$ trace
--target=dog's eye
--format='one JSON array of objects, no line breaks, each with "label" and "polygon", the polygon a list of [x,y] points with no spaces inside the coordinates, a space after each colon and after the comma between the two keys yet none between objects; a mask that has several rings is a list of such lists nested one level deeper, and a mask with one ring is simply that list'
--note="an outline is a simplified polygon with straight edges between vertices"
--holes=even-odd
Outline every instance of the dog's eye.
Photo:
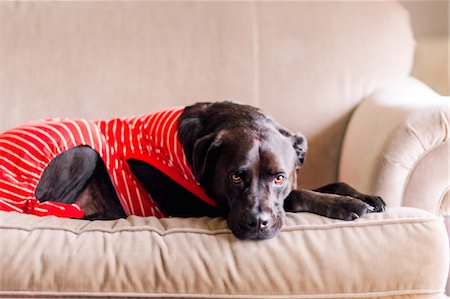
[{"label": "dog's eye", "polygon": [[274,181],[275,184],[278,185],[282,185],[284,183],[285,179],[286,178],[282,175],[277,175],[277,176]]},{"label": "dog's eye", "polygon": [[241,183],[242,179],[242,176],[240,174],[236,173],[232,173],[231,175],[230,173],[230,177],[231,181],[235,184],[237,184]]}]

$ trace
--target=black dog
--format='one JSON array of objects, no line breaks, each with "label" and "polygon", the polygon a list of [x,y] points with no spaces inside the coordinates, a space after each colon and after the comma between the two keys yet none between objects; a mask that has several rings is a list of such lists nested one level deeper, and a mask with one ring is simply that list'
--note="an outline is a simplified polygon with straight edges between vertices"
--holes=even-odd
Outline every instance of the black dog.
[{"label": "black dog", "polygon": [[[179,139],[197,181],[217,204],[218,208],[208,205],[155,168],[139,160],[127,160],[133,173],[145,187],[166,215],[183,217],[194,216],[221,216],[226,218],[234,235],[241,239],[262,239],[274,237],[282,226],[285,211],[292,212],[310,212],[332,218],[347,220],[353,220],[369,212],[379,212],[384,210],[386,204],[380,197],[361,194],[345,183],[332,184],[313,191],[297,189],[297,173],[304,161],[308,143],[303,136],[289,132],[260,110],[254,107],[227,102],[218,103],[200,103],[185,108],[179,119],[178,126]],[[36,197],[40,200],[59,200],[63,197],[67,203],[78,201],[87,219],[113,219],[125,216],[101,158],[91,147],[82,146],[73,148],[56,157],[45,170],[36,189]],[[70,174],[60,169],[71,169]]]}]

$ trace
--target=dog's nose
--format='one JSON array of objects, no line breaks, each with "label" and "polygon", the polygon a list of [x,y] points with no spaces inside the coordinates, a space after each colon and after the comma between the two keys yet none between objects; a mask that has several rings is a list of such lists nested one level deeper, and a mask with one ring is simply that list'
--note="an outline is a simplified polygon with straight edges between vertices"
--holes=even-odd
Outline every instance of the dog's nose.
[{"label": "dog's nose", "polygon": [[251,229],[263,230],[264,229],[270,226],[270,220],[271,218],[269,213],[259,213],[252,216],[247,223],[247,226]]}]

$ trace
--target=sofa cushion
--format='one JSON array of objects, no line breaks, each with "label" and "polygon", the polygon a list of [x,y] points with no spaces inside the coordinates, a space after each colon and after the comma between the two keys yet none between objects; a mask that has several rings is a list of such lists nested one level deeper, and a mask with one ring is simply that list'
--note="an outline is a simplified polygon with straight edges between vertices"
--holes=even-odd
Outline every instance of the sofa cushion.
[{"label": "sofa cushion", "polygon": [[115,221],[92,221],[64,219],[0,212],[0,296],[120,297],[124,296],[173,297],[177,296],[211,298],[225,297],[234,298],[430,298],[443,292],[448,269],[448,240],[442,219],[421,210],[409,208],[393,208],[384,213],[371,214],[352,222],[339,221],[307,213],[288,214],[285,226],[277,237],[262,241],[240,241],[233,236],[221,218],[172,218],[160,219],[133,216]]}]

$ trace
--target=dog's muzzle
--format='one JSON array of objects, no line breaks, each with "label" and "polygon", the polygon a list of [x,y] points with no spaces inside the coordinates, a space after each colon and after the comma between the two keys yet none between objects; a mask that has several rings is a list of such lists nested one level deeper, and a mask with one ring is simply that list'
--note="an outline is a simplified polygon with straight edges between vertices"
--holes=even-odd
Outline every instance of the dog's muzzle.
[{"label": "dog's muzzle", "polygon": [[281,215],[277,215],[266,212],[260,213],[252,213],[241,218],[236,220],[228,219],[228,223],[233,233],[237,238],[245,240],[252,239],[267,239],[272,238],[277,235],[282,226],[283,220]]}]

